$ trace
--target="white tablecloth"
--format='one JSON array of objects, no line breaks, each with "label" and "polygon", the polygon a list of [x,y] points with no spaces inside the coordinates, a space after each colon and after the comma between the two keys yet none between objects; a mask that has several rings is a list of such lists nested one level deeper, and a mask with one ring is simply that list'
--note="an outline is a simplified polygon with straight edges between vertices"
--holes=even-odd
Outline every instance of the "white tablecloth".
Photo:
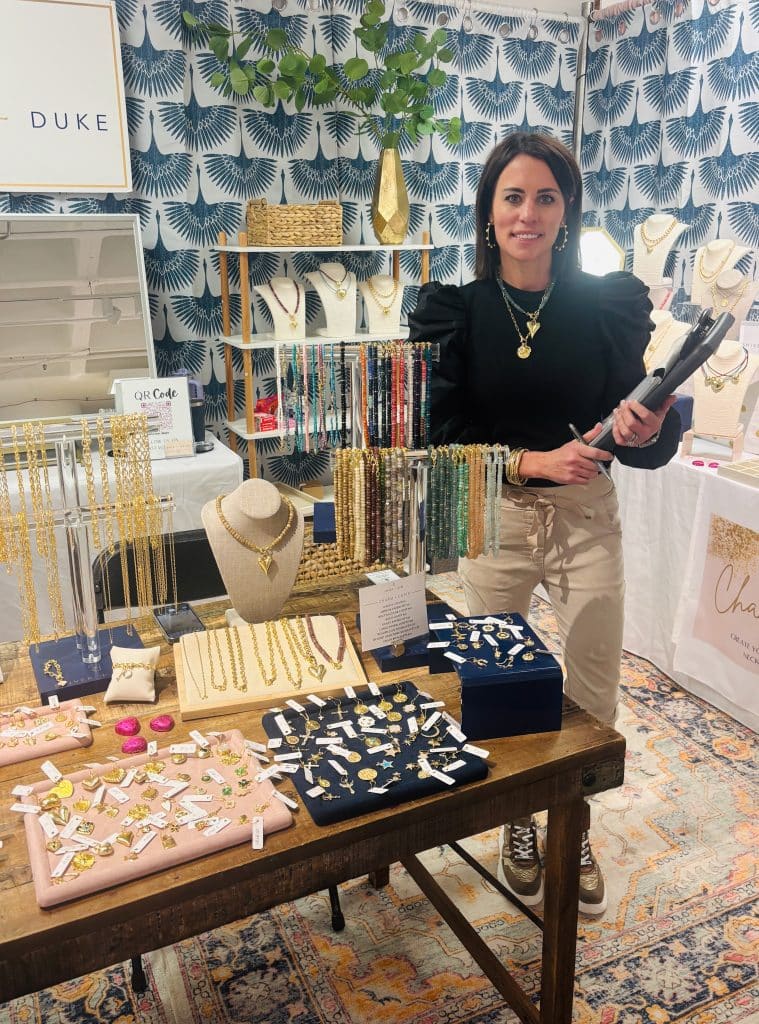
[{"label": "white tablecloth", "polygon": [[[215,442],[212,451],[185,458],[152,461],[151,465],[155,493],[161,497],[170,494],[174,497],[173,527],[176,532],[202,527],[200,512],[204,504],[221,493],[227,493],[239,485],[243,478],[243,462],[239,456],[209,434],[206,439]],[[22,633],[15,576],[2,572],[0,576],[0,641],[18,640]],[[51,631],[52,627],[47,600],[46,572],[44,563],[35,552],[33,569],[37,595],[41,630],[43,634]],[[59,551],[59,569],[67,624],[72,625],[71,598],[65,540],[60,529],[55,534]],[[54,506],[59,507],[61,498],[54,465],[50,470],[51,495]],[[7,476],[12,504],[16,507],[18,488],[14,472],[9,472]],[[83,469],[79,466],[80,495],[86,501],[86,488]],[[99,490],[99,462],[96,451],[93,455],[94,475]],[[114,481],[112,465],[109,480]]]},{"label": "white tablecloth", "polygon": [[[702,540],[704,532],[698,525],[709,516],[711,507],[731,510],[731,518],[759,532],[759,490],[717,475],[716,469],[692,464],[692,457],[674,458],[668,465],[654,471],[634,470],[616,463],[612,471],[617,486],[623,528],[626,586],[624,648],[649,660],[687,690],[699,696],[757,731],[759,727],[759,681],[723,655],[716,664],[715,656],[698,658],[697,645],[684,648],[690,641],[687,630],[679,630],[681,624],[689,625],[693,616],[693,598],[703,564]],[[759,643],[759,621],[744,617],[745,629],[753,630],[754,642]],[[687,665],[687,672],[676,671],[677,665]]]}]

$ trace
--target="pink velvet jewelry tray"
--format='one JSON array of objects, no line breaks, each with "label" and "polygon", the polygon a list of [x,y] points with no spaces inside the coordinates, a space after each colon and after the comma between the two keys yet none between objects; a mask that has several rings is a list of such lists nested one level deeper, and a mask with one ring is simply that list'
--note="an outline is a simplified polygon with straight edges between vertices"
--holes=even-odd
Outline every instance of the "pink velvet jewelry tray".
[{"label": "pink velvet jewelry tray", "polygon": [[63,702],[57,707],[44,706],[35,708],[19,707],[11,711],[0,711],[0,767],[39,757],[48,757],[62,751],[78,747],[86,747],[92,743],[92,733],[81,701],[77,699]]},{"label": "pink velvet jewelry tray", "polygon": [[[241,732],[234,730],[208,737],[208,757],[197,756],[202,748],[193,742],[175,744],[152,755],[143,754],[80,770],[54,784],[47,780],[35,785],[23,803],[54,803],[39,814],[25,813],[25,828],[37,902],[43,908],[84,896],[251,840],[257,827],[267,834],[290,826],[292,814],[276,796],[271,781],[254,782],[262,766],[247,748]],[[176,745],[186,749],[186,753],[176,752]]]}]

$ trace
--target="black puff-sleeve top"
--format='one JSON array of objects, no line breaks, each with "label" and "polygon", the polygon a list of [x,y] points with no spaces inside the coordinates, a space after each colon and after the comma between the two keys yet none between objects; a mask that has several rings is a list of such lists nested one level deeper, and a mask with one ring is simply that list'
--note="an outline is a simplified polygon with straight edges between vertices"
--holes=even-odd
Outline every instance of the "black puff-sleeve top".
[{"label": "black puff-sleeve top", "polygon": [[[430,283],[420,290],[417,306],[409,318],[410,340],[438,342],[440,359],[434,364],[431,389],[431,428],[434,443],[498,443],[540,451],[554,450],[570,440],[569,422],[583,433],[605,418],[645,375],[643,356],[652,328],[647,287],[633,275],[620,272],[600,277],[579,273],[558,281],[540,316],[540,327],[531,343],[531,355],[526,360],[518,357],[519,338],[496,280],[478,281],[459,287]],[[618,447],[614,454],[624,464],[652,469],[666,463],[676,451],[680,430],[680,419],[672,409],[665,419],[658,442],[646,448]],[[535,310],[543,294],[509,289],[517,303],[526,310]],[[517,316],[518,325],[524,330],[524,317]]]}]

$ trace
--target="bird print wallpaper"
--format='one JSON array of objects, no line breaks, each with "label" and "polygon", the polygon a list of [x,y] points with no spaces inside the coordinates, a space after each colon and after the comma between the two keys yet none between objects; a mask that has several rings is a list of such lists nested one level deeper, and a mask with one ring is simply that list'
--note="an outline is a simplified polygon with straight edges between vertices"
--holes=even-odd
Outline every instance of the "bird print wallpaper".
[{"label": "bird print wallpaper", "polygon": [[[336,109],[261,108],[255,101],[226,99],[210,83],[218,60],[181,19],[185,9],[203,21],[232,22],[239,30],[282,28],[305,52],[323,52],[340,65],[358,52],[353,32],[364,5],[358,0],[257,0],[238,6],[219,0],[117,0],[134,186],[129,197],[0,194],[0,212],[135,213],[141,222],[153,334],[159,373],[170,374],[183,366],[204,383],[208,426],[224,438],[226,409],[218,255],[213,249],[219,230],[233,237],[243,228],[246,200],[263,197],[274,203],[340,199],[346,243],[374,242],[369,210],[378,150],[370,138],[356,135],[353,119]],[[580,160],[585,190],[585,223],[604,225],[630,256],[633,227],[654,211],[670,211],[691,226],[671,255],[675,316],[693,318],[688,295],[695,248],[714,237],[731,237],[752,249],[759,249],[759,206],[754,202],[759,175],[759,1],[656,0],[646,6],[590,24]],[[451,284],[470,279],[474,269],[473,202],[482,163],[492,144],[513,129],[549,131],[571,146],[581,19],[507,7],[392,0],[390,43],[410,40],[417,29],[444,28],[455,57],[435,98],[438,115],[462,117],[462,139],[455,147],[436,137],[401,149],[411,208],[410,240],[431,231],[431,277]],[[259,441],[259,473],[292,485],[322,476],[330,469],[328,452],[283,452],[279,437]],[[311,253],[252,254],[249,269],[252,287],[278,273],[299,276],[315,268],[321,258]],[[341,260],[360,278],[390,269],[387,253],[345,253]],[[400,255],[406,313],[415,303],[420,267],[418,251]],[[262,397],[275,391],[273,351],[255,352],[255,388]],[[239,330],[240,308],[237,260],[230,257],[233,331]],[[268,308],[253,296],[253,331],[269,329]],[[316,295],[307,292],[308,322],[321,323]],[[236,397],[242,405],[242,367],[235,351]],[[753,272],[754,256],[750,253],[740,270]]]}]

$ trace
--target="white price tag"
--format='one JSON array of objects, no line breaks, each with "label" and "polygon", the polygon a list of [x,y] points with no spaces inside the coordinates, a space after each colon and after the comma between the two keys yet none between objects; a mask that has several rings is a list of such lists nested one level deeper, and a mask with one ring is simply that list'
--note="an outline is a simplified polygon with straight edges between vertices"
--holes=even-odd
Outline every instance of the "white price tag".
[{"label": "white price tag", "polygon": [[57,783],[63,778],[62,774],[51,761],[45,761],[40,765],[40,769],[52,782]]},{"label": "white price tag", "polygon": [[381,692],[377,684],[373,682],[369,682],[368,687],[371,693],[376,697],[381,696]]},{"label": "white price tag", "polygon": [[285,702],[289,707],[299,713],[305,712],[305,707],[294,699],[287,699]]},{"label": "white price tag", "polygon": [[214,768],[208,768],[205,773],[216,783],[221,785],[225,784],[225,779],[223,775]]},{"label": "white price tag", "polygon": [[259,742],[250,740],[245,740],[245,746],[250,750],[259,752],[263,753],[267,750],[267,746]]},{"label": "white price tag", "polygon": [[438,708],[442,708],[445,706],[443,701],[431,701],[424,703],[420,704],[420,708],[426,710]]},{"label": "white price tag", "polygon": [[69,866],[77,850],[70,850],[63,856],[60,859],[51,873],[51,877],[61,877],[65,872]]},{"label": "white price tag", "polygon": [[284,716],[285,715],[279,714],[275,716],[275,722],[283,736],[291,734],[292,730]]},{"label": "white price tag", "polygon": [[122,804],[129,801],[129,796],[119,788],[114,786],[109,788],[107,792],[117,803]]},{"label": "white price tag", "polygon": [[356,699],[356,694],[355,689],[351,686],[345,686],[344,691],[346,695],[349,699]]},{"label": "white price tag", "polygon": [[198,746],[203,747],[207,747],[210,745],[208,740],[203,734],[196,730],[191,730],[189,734]]},{"label": "white price tag", "polygon": [[147,753],[149,756],[153,756],[157,753],[158,745],[157,741],[153,740],[148,742],[147,749]]},{"label": "white price tag", "polygon": [[30,785],[23,785],[19,784],[14,787],[11,791],[13,796],[22,797],[28,796],[32,791],[34,786]]},{"label": "white price tag", "polygon": [[281,737],[274,737],[268,741],[268,749],[276,749],[282,746],[283,741]]},{"label": "white price tag", "polygon": [[489,751],[469,743],[466,743],[462,748],[463,751],[474,755],[483,759],[489,758]]},{"label": "white price tag", "polygon": [[11,811],[22,813],[40,814],[41,808],[35,805],[22,803],[14,803],[10,808]]},{"label": "white price tag", "polygon": [[198,745],[194,742],[188,743],[181,743],[171,744],[169,747],[170,754],[195,754]]},{"label": "white price tag", "polygon": [[252,819],[251,842],[252,848],[255,850],[259,850],[263,849],[264,843],[264,820],[262,816],[257,816]]},{"label": "white price tag", "polygon": [[142,836],[132,849],[132,852],[138,854],[144,850],[156,837],[156,832],[149,832],[142,835]]},{"label": "white price tag", "polygon": [[423,732],[425,732],[431,729],[441,717],[440,712],[436,711],[424,722],[421,728]]},{"label": "white price tag", "polygon": [[450,723],[448,726],[447,731],[450,735],[460,743],[464,743],[466,739],[465,734],[459,729],[457,725]]},{"label": "white price tag", "polygon": [[313,694],[308,694],[307,699],[313,703],[318,707],[323,707],[326,705],[326,701],[323,700],[319,697]]},{"label": "white price tag", "polygon": [[334,759],[328,759],[328,763],[339,775],[344,776],[348,775],[346,769]]},{"label": "white price tag", "polygon": [[320,786],[315,786],[306,791],[306,795],[311,798],[321,797],[324,792],[323,788]]},{"label": "white price tag", "polygon": [[274,756],[274,762],[280,762],[298,760],[302,759],[302,752],[298,751],[288,752],[289,753],[279,754]]},{"label": "white price tag", "polygon": [[48,699],[48,706],[53,709],[58,708],[60,703],[59,698],[56,694],[51,694]]},{"label": "white price tag", "polygon": [[286,795],[275,790],[273,794],[274,797],[291,809],[297,809],[298,807],[297,802],[286,796]]},{"label": "white price tag", "polygon": [[466,661],[466,659],[452,652],[445,652],[443,656],[444,657],[458,664],[464,664]]},{"label": "white price tag", "polygon": [[49,813],[40,814],[37,820],[45,833],[50,839],[58,835],[58,829]]}]

